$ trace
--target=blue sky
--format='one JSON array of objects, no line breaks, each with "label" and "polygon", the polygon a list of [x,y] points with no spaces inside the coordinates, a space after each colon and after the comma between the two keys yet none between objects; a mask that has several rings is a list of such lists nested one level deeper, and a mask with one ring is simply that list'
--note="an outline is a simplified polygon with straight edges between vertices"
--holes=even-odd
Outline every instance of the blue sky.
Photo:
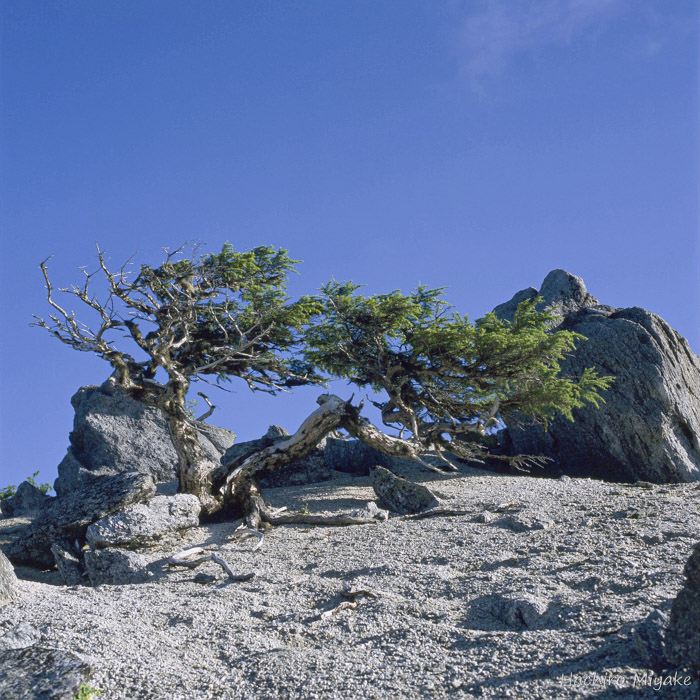
[{"label": "blue sky", "polygon": [[[271,243],[304,261],[289,288],[292,294],[312,292],[331,277],[364,283],[368,292],[412,289],[418,283],[448,287],[447,299],[475,319],[526,286],[538,286],[548,271],[561,267],[584,278],[590,292],[611,306],[643,306],[661,315],[700,351],[700,290],[698,224],[698,3],[694,0],[435,0],[266,2],[261,0],[2,2],[0,161],[1,308],[0,385],[2,390],[0,484],[17,483],[38,468],[42,480],[53,480],[73,423],[70,397],[80,385],[101,383],[111,372],[105,362],[62,345],[29,323],[32,313],[48,313],[38,262],[54,253],[50,268],[56,287],[79,280],[78,266],[94,267],[96,240],[116,266],[139,250],[138,260],[158,263],[162,248],[197,239],[214,251],[229,239],[238,250]],[[249,440],[275,422],[293,431],[315,404],[316,389],[274,399],[252,394],[241,383],[232,395],[208,392],[219,408],[211,420]]]}]

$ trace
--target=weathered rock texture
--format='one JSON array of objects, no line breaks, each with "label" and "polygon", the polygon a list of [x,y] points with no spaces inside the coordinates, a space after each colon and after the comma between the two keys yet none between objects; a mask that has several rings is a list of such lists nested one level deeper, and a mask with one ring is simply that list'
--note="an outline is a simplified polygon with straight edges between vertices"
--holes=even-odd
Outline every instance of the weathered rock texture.
[{"label": "weathered rock texture", "polygon": [[152,543],[167,535],[199,524],[200,502],[197,497],[191,494],[179,494],[171,496],[156,496],[147,503],[135,503],[117,513],[98,520],[87,528],[86,537],[87,541],[93,548],[116,547],[134,548]]},{"label": "weathered rock texture", "polygon": [[92,674],[92,668],[73,653],[34,645],[23,649],[14,649],[0,653],[0,697],[5,698],[55,700],[72,700],[77,696],[80,686],[88,681]]},{"label": "weathered rock texture", "polygon": [[89,550],[85,552],[85,565],[90,582],[94,586],[106,584],[115,585],[120,585],[142,583],[147,582],[151,575],[147,569],[148,561],[143,555],[131,551],[115,548],[95,550]]},{"label": "weathered rock texture", "polygon": [[402,514],[417,513],[440,504],[432,492],[427,487],[397,476],[384,467],[376,466],[372,471],[372,485],[377,496],[379,505],[395,513]]},{"label": "weathered rock texture", "polygon": [[674,601],[666,634],[665,640],[667,660],[674,666],[692,667],[696,676],[700,675],[700,542],[694,548],[684,570],[686,580],[685,584]]},{"label": "weathered rock texture", "polygon": [[[58,467],[59,476],[53,487],[59,496],[75,488],[86,472],[95,471],[114,473],[137,471],[151,476],[155,482],[169,481],[176,478],[177,457],[170,436],[168,425],[161,411],[133,399],[121,388],[108,381],[100,386],[88,386],[80,388],[70,401],[75,409],[74,425],[67,454]],[[207,453],[217,463],[224,452],[233,444],[235,437],[230,431],[199,422],[198,427],[200,442]]]},{"label": "weathered rock texture", "polygon": [[88,526],[95,521],[139,501],[146,500],[155,494],[155,484],[150,476],[137,472],[126,472],[119,474],[87,474],[82,481],[80,487],[68,494],[55,498],[39,511],[31,526],[21,532],[17,538],[5,547],[5,552],[11,561],[40,566],[53,566],[54,562],[51,545],[57,542],[83,540]]},{"label": "weathered rock texture", "polygon": [[16,494],[9,498],[0,501],[0,507],[4,516],[9,517],[16,517],[26,515],[33,512],[52,498],[41,491],[39,488],[27,481],[24,481],[18,486]]},{"label": "weathered rock texture", "polygon": [[[585,476],[615,481],[649,481],[655,483],[674,483],[700,480],[700,358],[692,352],[686,340],[657,315],[638,307],[621,309],[603,305],[587,292],[583,280],[562,270],[555,270],[546,277],[538,294],[544,298],[543,305],[558,314],[552,328],[571,330],[586,336],[588,340],[579,343],[575,352],[562,363],[562,374],[577,377],[588,367],[594,367],[601,374],[615,376],[614,384],[604,394],[606,403],[599,409],[589,406],[574,411],[575,422],[555,418],[546,433],[541,426],[509,427],[505,437],[506,450],[512,454],[543,454],[554,460],[540,473]],[[493,309],[500,318],[512,320],[518,302],[536,296],[537,291],[531,288],[517,293],[511,301]]]},{"label": "weathered rock texture", "polygon": [[0,607],[17,600],[19,593],[17,587],[17,579],[13,568],[11,564],[4,554],[0,550]]}]

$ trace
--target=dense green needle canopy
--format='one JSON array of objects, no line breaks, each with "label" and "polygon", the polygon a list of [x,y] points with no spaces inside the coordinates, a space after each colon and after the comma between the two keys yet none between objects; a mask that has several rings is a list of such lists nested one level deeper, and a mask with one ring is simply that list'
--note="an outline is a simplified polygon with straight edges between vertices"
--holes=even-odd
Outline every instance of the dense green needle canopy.
[{"label": "dense green needle canopy", "polygon": [[382,396],[375,404],[381,409],[383,422],[430,449],[473,458],[476,448],[462,439],[468,435],[485,435],[488,429],[499,424],[499,419],[545,421],[558,412],[572,420],[572,410],[588,402],[597,406],[602,399],[600,393],[613,381],[589,369],[579,378],[560,376],[560,361],[585,337],[569,331],[547,332],[547,325],[553,316],[536,308],[541,299],[521,303],[512,324],[491,313],[473,323],[443,299],[443,289],[431,289],[421,286],[407,296],[397,291],[367,297],[358,293],[358,284],[331,282],[322,288],[320,297],[325,311],[306,333],[306,359],[332,376],[345,378],[359,387],[368,387]]}]

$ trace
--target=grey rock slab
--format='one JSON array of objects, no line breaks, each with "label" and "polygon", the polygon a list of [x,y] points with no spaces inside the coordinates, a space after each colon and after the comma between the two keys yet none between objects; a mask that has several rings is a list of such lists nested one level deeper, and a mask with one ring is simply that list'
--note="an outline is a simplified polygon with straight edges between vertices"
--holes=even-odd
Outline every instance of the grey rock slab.
[{"label": "grey rock slab", "polygon": [[417,513],[440,505],[438,500],[432,492],[426,487],[396,476],[386,468],[376,465],[372,470],[371,475],[373,488],[378,498],[379,505],[393,512],[400,514]]},{"label": "grey rock slab", "polygon": [[694,547],[684,569],[685,583],[673,603],[665,638],[667,660],[675,666],[691,666],[697,675],[700,671],[700,541]]},{"label": "grey rock slab", "polygon": [[[58,478],[54,485],[57,495],[67,494],[79,484],[86,472],[116,473],[138,471],[151,476],[155,482],[168,481],[176,478],[177,455],[173,446],[167,421],[162,412],[135,399],[109,379],[100,386],[81,387],[71,400],[75,413],[68,452],[58,467]],[[218,462],[225,451],[234,443],[235,435],[229,431],[203,423],[196,423],[200,443],[210,458]]]},{"label": "grey rock slab", "polygon": [[153,542],[169,534],[198,525],[201,506],[199,499],[191,494],[178,494],[171,496],[156,496],[146,503],[133,504],[120,511],[99,520],[88,527],[86,533],[87,542],[94,548],[117,547],[136,548]]},{"label": "grey rock slab", "polygon": [[[552,310],[559,316],[553,328],[573,331],[586,337],[561,364],[563,376],[579,377],[591,366],[601,374],[614,376],[613,385],[602,394],[606,402],[598,408],[590,405],[573,411],[574,422],[558,416],[552,420],[546,432],[541,425],[511,426],[501,440],[503,450],[510,454],[534,454],[547,456],[553,461],[538,472],[547,475],[565,474],[615,481],[665,483],[700,481],[700,358],[692,352],[686,340],[657,315],[640,308],[617,309],[599,304],[586,290],[582,280],[558,269],[548,275],[542,286],[543,306]],[[501,318],[512,319],[510,306],[502,305],[494,310]]]},{"label": "grey rock slab", "polygon": [[125,472],[111,475],[86,475],[79,488],[56,498],[39,512],[33,523],[5,548],[5,552],[12,561],[42,566],[53,566],[54,562],[51,546],[56,541],[72,541],[83,538],[87,527],[96,520],[134,503],[150,498],[155,492],[155,484],[149,475],[138,472]]},{"label": "grey rock slab", "polygon": [[85,579],[83,576],[84,568],[78,556],[67,547],[55,542],[51,546],[51,551],[54,557],[58,571],[65,585],[73,586],[85,584]]},{"label": "grey rock slab", "polygon": [[19,592],[17,584],[17,579],[12,565],[3,552],[0,550],[0,608],[5,605],[16,601],[19,597]]},{"label": "grey rock slab", "polygon": [[41,640],[41,633],[33,626],[25,621],[20,622],[20,623],[4,632],[0,632],[0,652],[15,649],[21,649],[29,647],[37,643]]},{"label": "grey rock slab", "polygon": [[120,585],[144,583],[148,581],[152,575],[147,568],[149,560],[142,555],[131,551],[114,548],[109,549],[87,550],[85,554],[85,564],[90,583],[95,586],[106,584],[113,585]]},{"label": "grey rock slab", "polygon": [[87,663],[71,652],[35,645],[22,649],[13,649],[0,653],[0,697],[9,699],[28,700],[74,700],[81,685],[86,683],[92,675],[92,668]]}]

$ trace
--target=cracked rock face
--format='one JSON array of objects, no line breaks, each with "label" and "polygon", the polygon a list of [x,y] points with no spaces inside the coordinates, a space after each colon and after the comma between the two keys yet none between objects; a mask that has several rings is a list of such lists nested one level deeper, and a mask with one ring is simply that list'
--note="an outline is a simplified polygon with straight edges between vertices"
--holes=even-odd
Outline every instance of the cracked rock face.
[{"label": "cracked rock face", "polygon": [[[173,446],[165,417],[161,411],[131,398],[124,390],[108,381],[102,385],[81,387],[71,399],[75,414],[68,452],[58,467],[59,476],[54,485],[57,495],[63,495],[76,488],[86,472],[97,471],[115,473],[137,470],[152,477],[155,482],[165,482],[176,478],[177,455]],[[235,440],[235,435],[228,430],[198,422],[200,444],[216,463]]]},{"label": "cracked rock face", "polygon": [[150,502],[133,504],[119,512],[98,520],[87,528],[86,539],[93,548],[116,547],[132,548],[148,544],[161,538],[169,533],[197,526],[201,507],[199,499],[191,494],[178,494],[171,496],[155,496]]},{"label": "cracked rock face", "polygon": [[[505,436],[506,450],[511,454],[543,454],[553,460],[541,473],[549,475],[563,473],[615,481],[632,482],[640,480],[656,483],[676,483],[700,480],[700,358],[692,352],[686,340],[657,315],[638,307],[618,309],[600,304],[587,291],[583,280],[562,270],[555,270],[545,278],[539,293],[544,298],[543,307],[551,309],[558,317],[552,328],[570,330],[584,335],[588,340],[579,342],[575,351],[561,363],[562,374],[579,377],[588,366],[616,379],[604,394],[605,402],[599,409],[589,406],[574,410],[575,422],[554,418],[547,432],[540,426],[509,427]],[[536,297],[537,291],[531,288],[516,294],[511,301],[493,309],[500,318],[512,320],[519,301]]]},{"label": "cracked rock face", "polygon": [[82,539],[88,526],[96,520],[122,509],[131,504],[148,499],[155,494],[156,488],[150,476],[137,472],[127,472],[122,474],[87,475],[79,488],[67,495],[52,498],[48,504],[40,510],[31,525],[27,528],[11,543],[4,548],[7,556],[17,563],[51,567],[55,564],[51,546],[56,542]]}]

